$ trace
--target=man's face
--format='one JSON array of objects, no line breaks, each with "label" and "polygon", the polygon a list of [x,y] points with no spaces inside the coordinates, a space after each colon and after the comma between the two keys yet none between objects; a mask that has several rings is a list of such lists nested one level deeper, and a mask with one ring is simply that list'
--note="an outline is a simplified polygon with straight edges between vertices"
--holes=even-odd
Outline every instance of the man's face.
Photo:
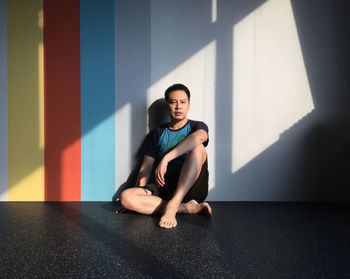
[{"label": "man's face", "polygon": [[172,120],[182,121],[185,117],[186,118],[190,105],[186,92],[182,90],[175,90],[177,91],[173,91],[169,94],[169,98],[166,105],[167,109],[168,112]]}]

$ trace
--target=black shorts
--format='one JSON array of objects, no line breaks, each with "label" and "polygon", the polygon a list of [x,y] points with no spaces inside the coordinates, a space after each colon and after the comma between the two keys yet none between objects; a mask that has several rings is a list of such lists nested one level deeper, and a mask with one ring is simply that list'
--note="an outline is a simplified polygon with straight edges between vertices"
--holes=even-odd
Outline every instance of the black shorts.
[{"label": "black shorts", "polygon": [[[208,181],[209,177],[207,160],[203,163],[201,171],[199,176],[193,185],[184,198],[182,202],[187,202],[191,200],[195,200],[199,203],[203,202],[206,198],[208,194]],[[148,184],[142,188],[146,189],[152,192],[152,195],[157,196],[165,200],[169,201],[173,196],[175,192],[177,185],[179,176],[167,176],[166,174],[165,178],[166,184],[161,187],[153,183]]]}]

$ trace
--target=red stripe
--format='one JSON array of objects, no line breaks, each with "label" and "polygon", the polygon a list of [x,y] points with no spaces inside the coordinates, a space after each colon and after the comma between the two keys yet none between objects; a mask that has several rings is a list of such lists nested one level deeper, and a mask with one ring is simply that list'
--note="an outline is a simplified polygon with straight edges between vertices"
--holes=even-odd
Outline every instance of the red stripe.
[{"label": "red stripe", "polygon": [[79,0],[62,0],[58,1],[44,0],[44,42],[45,100],[45,201],[80,201],[81,193],[81,143],[80,139],[81,133],[80,98],[80,4]]}]

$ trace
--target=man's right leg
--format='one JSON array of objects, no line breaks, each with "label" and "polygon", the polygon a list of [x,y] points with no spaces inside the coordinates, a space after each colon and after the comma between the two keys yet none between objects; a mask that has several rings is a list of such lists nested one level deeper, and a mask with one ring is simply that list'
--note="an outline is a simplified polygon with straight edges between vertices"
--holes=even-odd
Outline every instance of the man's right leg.
[{"label": "man's right leg", "polygon": [[152,195],[151,191],[141,187],[133,187],[135,188],[130,188],[122,192],[120,199],[122,206],[127,209],[143,214],[148,215],[154,214],[163,211],[163,207],[167,203],[159,197]]},{"label": "man's right leg", "polygon": [[[147,189],[140,187],[134,187],[123,191],[120,197],[121,204],[125,209],[134,211],[142,214],[149,215],[159,213],[159,214],[163,213],[168,201],[163,200],[159,197],[152,195],[151,191]],[[202,204],[198,204],[196,201],[192,200],[185,203],[181,203],[176,213],[196,214],[200,213],[203,209]],[[116,213],[121,213],[124,211],[120,209]]]}]

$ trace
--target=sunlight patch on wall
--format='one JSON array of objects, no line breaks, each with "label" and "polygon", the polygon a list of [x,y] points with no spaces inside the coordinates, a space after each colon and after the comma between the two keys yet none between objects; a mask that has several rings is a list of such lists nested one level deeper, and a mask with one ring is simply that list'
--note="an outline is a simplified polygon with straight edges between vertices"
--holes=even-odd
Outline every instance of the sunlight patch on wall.
[{"label": "sunlight patch on wall", "polygon": [[[76,155],[78,149],[79,151],[81,147],[81,143],[80,139],[75,140],[62,150],[60,161],[60,185],[59,192],[61,200],[66,200],[65,197],[71,197],[72,189],[76,188],[76,184],[78,183],[76,173],[78,170],[71,167],[74,166],[80,166],[81,158]],[[80,189],[80,184],[79,187]]]},{"label": "sunlight patch on wall", "polygon": [[[9,192],[9,201],[44,201],[44,187],[40,188],[36,186],[39,185],[39,186],[44,185],[44,165],[38,167],[34,170],[28,173],[25,177],[21,179],[17,182],[11,185]],[[27,173],[27,171],[22,171],[22,173]],[[23,189],[23,185],[27,186]],[[34,188],[37,187],[39,189]],[[19,166],[22,167],[24,166]]]},{"label": "sunlight patch on wall", "polygon": [[278,140],[281,133],[295,125],[299,120],[312,111],[314,107],[295,22],[290,0],[270,0],[236,24],[233,28],[233,46],[234,50],[233,61],[233,99],[232,172],[236,171],[253,159]]},{"label": "sunlight patch on wall", "polygon": [[38,48],[38,68],[39,66],[38,73],[38,98],[39,102],[38,106],[39,110],[39,116],[38,121],[39,121],[38,125],[39,131],[39,147],[40,149],[44,149],[44,47],[42,42],[40,42]]},{"label": "sunlight patch on wall", "polygon": [[115,115],[113,113],[111,114],[97,125],[94,126],[88,130],[88,131],[81,135],[81,139],[82,139],[86,140],[87,138],[92,136],[96,137],[100,137],[100,132],[102,135],[104,130],[105,130],[111,126],[113,126],[110,124],[114,122]]},{"label": "sunlight patch on wall", "polygon": [[[147,100],[147,108],[156,100],[164,97],[164,91],[171,85],[177,83],[183,83],[188,87],[191,93],[191,107],[188,116],[190,119],[203,121],[208,125],[210,142],[207,148],[210,177],[209,186],[210,184],[210,189],[214,188],[215,176],[215,166],[214,162],[215,154],[215,87],[216,65],[216,41],[214,40],[200,50],[161,79],[156,82],[148,89]],[[151,80],[153,80],[152,71],[157,72],[157,68],[161,66],[162,61],[152,57],[151,62]]]},{"label": "sunlight patch on wall", "polygon": [[117,188],[126,181],[130,173],[133,154],[131,152],[131,146],[132,142],[131,137],[132,122],[131,107],[131,103],[127,103],[116,112],[116,149],[115,147],[116,157],[115,161],[116,163],[115,169],[116,175],[116,186]]},{"label": "sunlight patch on wall", "polygon": [[[44,149],[44,46],[43,42],[40,42],[38,46],[38,85],[39,93],[38,97],[39,103],[38,105],[39,109],[39,121],[38,125],[39,129],[39,148]],[[38,27],[43,30],[44,23],[43,14],[43,10],[38,11]]]},{"label": "sunlight patch on wall", "polygon": [[217,0],[211,0],[212,8],[211,22],[214,23],[217,21]]}]

